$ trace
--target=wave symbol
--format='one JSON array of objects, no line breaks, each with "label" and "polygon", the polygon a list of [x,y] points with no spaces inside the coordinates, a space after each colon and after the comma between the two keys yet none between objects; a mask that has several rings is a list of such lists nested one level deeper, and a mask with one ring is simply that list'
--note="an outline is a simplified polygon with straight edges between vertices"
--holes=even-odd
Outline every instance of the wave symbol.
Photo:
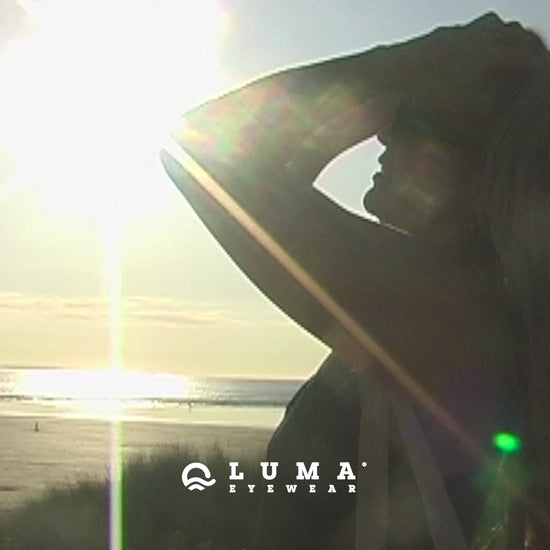
[{"label": "wave symbol", "polygon": [[[213,485],[216,481],[215,479],[211,479],[211,474],[209,468],[200,462],[195,462],[187,465],[182,472],[182,482],[187,489],[192,490],[202,490]],[[189,477],[189,473],[196,469],[200,470],[205,478],[196,476],[194,477]]]}]

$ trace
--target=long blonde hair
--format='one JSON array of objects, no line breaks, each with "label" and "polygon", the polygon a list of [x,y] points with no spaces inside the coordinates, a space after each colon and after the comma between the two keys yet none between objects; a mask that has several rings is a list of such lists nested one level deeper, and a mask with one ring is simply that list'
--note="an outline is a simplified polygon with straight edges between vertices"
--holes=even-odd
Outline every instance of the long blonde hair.
[{"label": "long blonde hair", "polygon": [[533,84],[502,120],[487,158],[484,181],[479,202],[480,221],[494,248],[501,278],[501,287],[509,304],[513,322],[516,329],[517,375],[521,392],[517,414],[524,419],[523,438],[525,442],[524,464],[529,480],[526,491],[528,499],[533,505],[527,507],[527,515],[537,548],[546,548],[550,542],[550,75],[546,75]]}]

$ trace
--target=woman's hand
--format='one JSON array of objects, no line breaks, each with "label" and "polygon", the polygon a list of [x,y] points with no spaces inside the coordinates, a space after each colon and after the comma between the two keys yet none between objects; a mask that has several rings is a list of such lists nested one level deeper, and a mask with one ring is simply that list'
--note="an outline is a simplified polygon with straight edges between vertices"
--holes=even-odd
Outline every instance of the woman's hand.
[{"label": "woman's hand", "polygon": [[483,16],[466,25],[439,28],[428,34],[399,45],[385,48],[389,63],[392,56],[395,60],[395,78],[405,101],[414,103],[420,111],[424,111],[478,149],[484,150],[494,119],[542,73],[550,73],[550,55],[538,36],[515,23],[505,23],[493,13]]}]

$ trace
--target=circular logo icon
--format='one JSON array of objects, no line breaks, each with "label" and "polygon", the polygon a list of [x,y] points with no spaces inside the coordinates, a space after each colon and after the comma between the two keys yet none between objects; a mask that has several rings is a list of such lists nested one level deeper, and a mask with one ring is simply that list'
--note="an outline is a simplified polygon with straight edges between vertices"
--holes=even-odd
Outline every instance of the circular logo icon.
[{"label": "circular logo icon", "polygon": [[[184,486],[190,490],[199,490],[201,491],[208,487],[212,486],[216,481],[215,479],[211,479],[211,474],[209,468],[205,465],[199,462],[195,462],[187,465],[182,472],[182,482]],[[192,470],[200,470],[204,477],[197,476],[193,477],[189,477],[189,475]]]}]

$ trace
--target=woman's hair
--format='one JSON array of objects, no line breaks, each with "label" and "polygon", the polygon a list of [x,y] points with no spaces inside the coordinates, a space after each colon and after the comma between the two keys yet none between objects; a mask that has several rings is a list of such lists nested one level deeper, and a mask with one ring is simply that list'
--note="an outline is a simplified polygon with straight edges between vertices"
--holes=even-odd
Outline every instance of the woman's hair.
[{"label": "woman's hair", "polygon": [[[487,234],[496,254],[503,291],[510,307],[511,321],[516,330],[517,374],[521,389],[517,416],[524,420],[523,438],[525,442],[524,465],[528,478],[527,494],[529,522],[537,540],[550,542],[550,74],[536,81],[507,113],[488,153],[479,204],[480,224]],[[537,550],[543,546],[538,542]]]}]

